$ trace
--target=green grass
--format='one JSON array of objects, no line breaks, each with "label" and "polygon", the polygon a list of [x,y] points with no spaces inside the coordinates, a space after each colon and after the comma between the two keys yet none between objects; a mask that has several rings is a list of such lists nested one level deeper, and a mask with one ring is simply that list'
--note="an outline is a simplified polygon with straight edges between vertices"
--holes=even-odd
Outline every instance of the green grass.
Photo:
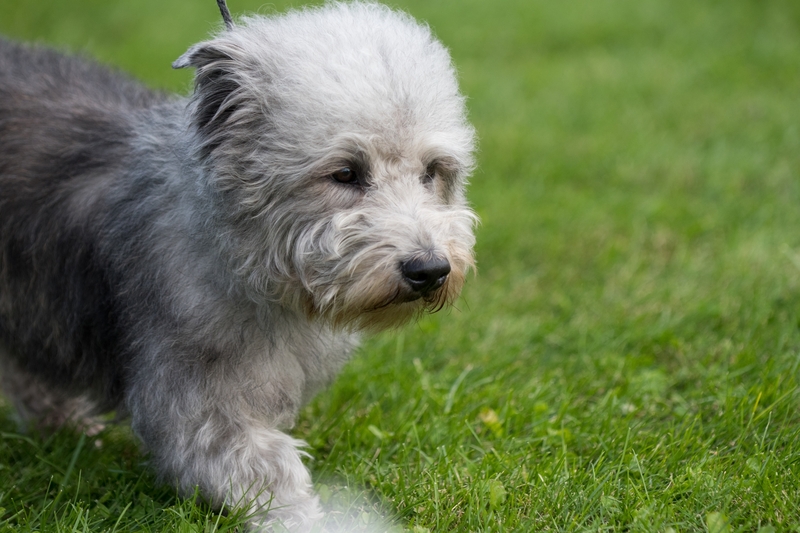
[{"label": "green grass", "polygon": [[[295,435],[310,442],[315,480],[326,503],[366,524],[378,513],[413,531],[800,531],[800,75],[800,4],[794,0],[571,0],[393,1],[426,21],[452,50],[482,143],[469,197],[483,221],[478,233],[479,273],[471,279],[457,308],[366,343],[333,386],[304,410]],[[62,432],[49,439],[19,436],[7,410],[0,420],[0,531],[224,531],[238,521],[176,497],[172,488],[156,486],[125,427],[103,433],[100,448],[90,439]],[[186,90],[190,78],[168,64],[218,21],[214,2],[73,0],[59,3],[6,2],[0,8],[1,32],[86,50],[161,87]],[[235,1],[231,9],[269,11],[287,4]]]}]

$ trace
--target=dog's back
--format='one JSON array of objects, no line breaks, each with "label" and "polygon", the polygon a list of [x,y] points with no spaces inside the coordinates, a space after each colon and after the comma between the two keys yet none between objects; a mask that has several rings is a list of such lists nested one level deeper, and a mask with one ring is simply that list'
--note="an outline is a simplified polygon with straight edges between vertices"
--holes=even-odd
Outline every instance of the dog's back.
[{"label": "dog's back", "polygon": [[[90,60],[71,55],[66,55],[45,47],[16,43],[0,37],[0,91],[9,96],[15,92],[38,97],[62,105],[83,105],[109,108],[122,106],[134,109],[149,106],[163,97],[122,74]],[[0,109],[5,109],[9,102],[0,102]]]},{"label": "dog's back", "polygon": [[[106,387],[118,380],[111,369],[116,351],[115,314],[105,269],[93,244],[92,219],[103,216],[102,198],[109,182],[129,160],[132,119],[138,112],[161,101],[163,97],[98,64],[43,48],[21,45],[0,39],[0,349],[20,356],[18,372],[5,372],[6,387],[16,385],[8,379],[23,380],[28,373],[49,377],[52,382]],[[100,392],[107,398],[115,396],[114,390]]]},{"label": "dog's back", "polygon": [[49,183],[42,183],[37,187],[63,186],[60,180],[78,177],[89,169],[112,163],[115,159],[114,148],[131,135],[126,115],[158,103],[163,97],[119,74],[90,61],[64,55],[46,48],[26,46],[0,39],[0,178],[5,189],[2,200],[9,201],[9,188],[14,187],[13,181],[45,177]]}]

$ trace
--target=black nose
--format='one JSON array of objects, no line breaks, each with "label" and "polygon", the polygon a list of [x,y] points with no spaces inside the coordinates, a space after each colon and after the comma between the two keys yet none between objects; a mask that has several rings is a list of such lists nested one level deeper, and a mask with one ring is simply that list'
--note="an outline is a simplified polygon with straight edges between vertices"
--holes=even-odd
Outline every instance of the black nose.
[{"label": "black nose", "polygon": [[425,295],[437,289],[442,286],[451,270],[449,262],[443,258],[434,256],[432,257],[415,257],[401,264],[401,270],[405,280],[414,291],[419,293]]}]

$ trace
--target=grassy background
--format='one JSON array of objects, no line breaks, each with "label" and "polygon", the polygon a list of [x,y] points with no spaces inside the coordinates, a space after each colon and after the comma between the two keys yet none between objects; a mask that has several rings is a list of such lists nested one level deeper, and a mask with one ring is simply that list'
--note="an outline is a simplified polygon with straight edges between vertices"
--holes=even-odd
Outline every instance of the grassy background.
[{"label": "grassy background", "polygon": [[[800,4],[794,0],[574,0],[566,3],[543,0],[396,0],[392,3],[427,21],[452,51],[482,144],[469,196],[483,222],[478,232],[479,273],[468,284],[458,308],[367,342],[334,386],[306,408],[295,434],[311,443],[315,481],[325,502],[365,527],[379,513],[414,531],[800,531],[800,285]],[[100,448],[90,439],[65,432],[46,439],[18,435],[6,409],[0,417],[0,531],[208,531],[233,527],[237,517],[218,516],[155,485],[132,438],[123,427],[104,433]],[[215,3],[172,0],[6,2],[0,5],[0,32],[87,51],[160,87],[187,91],[191,73],[170,71],[169,63],[218,24]],[[280,12],[289,3],[235,0],[232,11]]]}]

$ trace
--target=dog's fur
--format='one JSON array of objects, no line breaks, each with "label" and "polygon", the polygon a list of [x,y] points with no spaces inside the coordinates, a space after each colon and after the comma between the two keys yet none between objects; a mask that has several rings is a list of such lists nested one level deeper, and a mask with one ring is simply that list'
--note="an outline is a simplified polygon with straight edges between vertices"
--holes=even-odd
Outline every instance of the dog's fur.
[{"label": "dog's fur", "polygon": [[44,49],[0,41],[0,357],[3,387],[25,422],[43,425],[88,424],[93,415],[114,410],[129,417],[161,477],[190,495],[196,485],[211,503],[272,509],[258,518],[263,523],[280,520],[289,527],[305,529],[321,515],[297,441],[281,431],[291,427],[302,404],[334,377],[358,342],[360,331],[389,328],[454,301],[472,264],[474,216],[465,202],[464,185],[472,166],[473,137],[448,53],[424,25],[378,4],[333,3],[280,16],[247,18],[188,50],[173,66],[196,68],[195,91],[188,99],[160,95],[93,63]]}]

